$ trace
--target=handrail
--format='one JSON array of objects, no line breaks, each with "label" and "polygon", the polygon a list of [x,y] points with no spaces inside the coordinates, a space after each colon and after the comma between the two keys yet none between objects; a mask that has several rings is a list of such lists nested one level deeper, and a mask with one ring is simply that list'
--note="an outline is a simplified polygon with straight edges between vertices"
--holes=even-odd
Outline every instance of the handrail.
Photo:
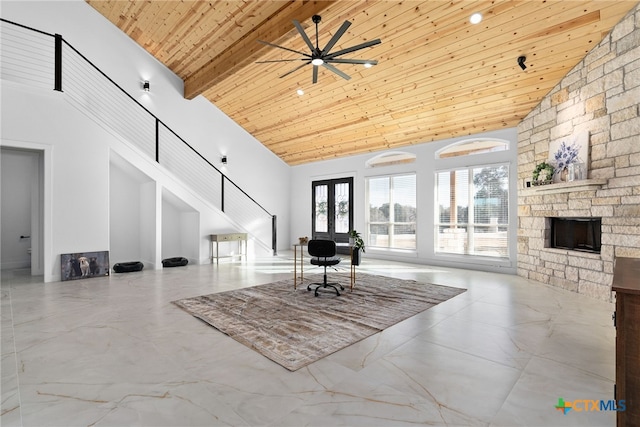
[{"label": "handrail", "polygon": [[25,29],[39,33],[47,36],[54,37],[54,35],[28,26],[11,21],[8,20],[0,17],[0,21],[14,25],[22,28]]},{"label": "handrail", "polygon": [[272,214],[232,180],[230,179],[205,157],[153,113],[143,105],[80,52],[60,35],[58,34],[53,35],[0,17],[0,21],[31,31],[54,38],[55,42],[54,90],[62,91],[62,55],[61,51],[63,43],[82,59],[103,77],[151,117],[155,120],[155,160],[158,164],[162,164],[159,157],[160,147],[160,143],[159,130],[161,125],[174,136],[193,153],[221,176],[221,209],[224,213],[224,182],[226,181],[233,185],[244,197],[271,217],[272,227],[272,249],[274,254],[277,254],[276,241],[276,216]]},{"label": "handrail", "polygon": [[76,53],[81,57],[97,71],[106,78],[132,100],[136,103],[161,124],[184,144],[203,160],[218,172],[230,183],[234,186],[269,215],[273,215],[268,211],[264,207],[248,194],[232,180],[230,179],[221,171],[173,130],[160,119],[137,100],[128,93],[80,52],[71,45],[63,38],[63,42]]}]

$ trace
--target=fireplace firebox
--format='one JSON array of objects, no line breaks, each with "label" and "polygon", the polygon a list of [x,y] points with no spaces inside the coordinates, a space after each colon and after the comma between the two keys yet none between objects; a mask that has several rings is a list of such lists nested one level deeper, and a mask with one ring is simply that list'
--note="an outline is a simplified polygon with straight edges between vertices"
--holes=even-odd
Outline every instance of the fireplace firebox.
[{"label": "fireplace firebox", "polygon": [[595,253],[600,253],[601,249],[601,218],[563,218],[555,217],[551,218],[551,234],[550,247],[564,249]]}]

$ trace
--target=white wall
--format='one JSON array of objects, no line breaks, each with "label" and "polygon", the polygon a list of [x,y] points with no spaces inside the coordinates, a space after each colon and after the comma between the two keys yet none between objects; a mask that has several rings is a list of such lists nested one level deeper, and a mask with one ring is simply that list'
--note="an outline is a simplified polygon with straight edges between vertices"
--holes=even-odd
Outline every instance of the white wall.
[{"label": "white wall", "polygon": [[[162,214],[158,206],[158,200],[160,200],[160,189],[155,181],[152,181],[141,184],[140,189],[140,210],[139,215],[140,237],[140,247],[139,260],[145,264],[145,268],[159,268],[160,264],[157,264],[161,257],[161,244],[160,240]],[[133,261],[132,258],[123,259],[124,262]]]},{"label": "white wall", "polygon": [[[414,163],[372,168],[365,168],[365,162],[371,158],[386,152],[378,152],[292,167],[292,210],[291,233],[292,239],[303,236],[311,236],[311,181],[330,178],[354,177],[354,196],[355,200],[354,227],[365,235],[365,178],[374,176],[413,172],[417,174],[417,210],[418,214],[417,235],[417,251],[411,253],[370,248],[366,249],[365,255],[381,259],[400,260],[410,262],[471,268],[515,274],[516,258],[516,222],[517,196],[516,192],[517,166],[517,130],[513,128],[504,130],[428,143],[415,145],[388,151],[403,151],[415,154],[417,158]],[[494,164],[498,162],[509,162],[512,180],[510,188],[510,219],[511,231],[509,237],[511,244],[509,261],[478,257],[473,258],[448,255],[436,255],[434,250],[435,182],[435,170],[469,166],[469,160],[465,157],[435,160],[436,151],[452,143],[473,138],[497,138],[511,142],[509,151],[472,156],[474,164]]]},{"label": "white wall", "polygon": [[[53,257],[72,252],[109,250],[108,224],[109,200],[108,184],[109,162],[108,134],[65,103],[60,93],[29,90],[2,82],[2,146],[18,146],[41,145],[50,151],[49,160],[45,159],[45,189],[44,272],[45,278],[60,277],[60,267]],[[7,201],[3,194],[3,204]]]},{"label": "white wall", "polygon": [[[110,233],[110,261],[112,265],[119,262],[142,261],[148,269],[149,263],[154,261],[155,257],[142,258],[144,242],[142,238],[143,228],[145,223],[155,224],[155,198],[151,199],[143,197],[143,192],[146,188],[145,184],[151,181],[149,177],[138,172],[134,167],[129,165],[113,152],[110,163],[109,199],[110,203],[109,227]],[[155,242],[155,234],[150,242]],[[149,202],[152,206],[146,206]]]},{"label": "white wall", "polygon": [[185,257],[191,262],[199,262],[199,253],[198,240],[200,219],[197,211],[180,200],[178,197],[165,190],[162,195],[162,259],[177,257]]},{"label": "white wall", "polygon": [[[207,100],[200,96],[192,100],[183,99],[183,81],[162,65],[90,6],[81,0],[61,1],[3,1],[0,5],[3,18],[47,32],[61,34],[65,40],[78,50],[197,150],[218,167],[221,154],[226,154],[229,161],[223,172],[271,213],[278,216],[279,248],[287,248],[290,240],[288,235],[290,167],[277,157]],[[140,89],[142,80],[150,80],[151,90],[148,94]]]}]

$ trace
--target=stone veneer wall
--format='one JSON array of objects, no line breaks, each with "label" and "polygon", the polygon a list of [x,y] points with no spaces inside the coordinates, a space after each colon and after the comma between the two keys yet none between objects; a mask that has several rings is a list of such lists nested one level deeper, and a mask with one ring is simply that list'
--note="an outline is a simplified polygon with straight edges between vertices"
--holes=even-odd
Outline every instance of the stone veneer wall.
[{"label": "stone veneer wall", "polygon": [[[542,101],[518,126],[518,174],[521,183],[518,196],[518,275],[604,300],[610,300],[615,257],[640,257],[640,2],[612,30]],[[523,183],[530,178],[535,165],[547,159],[550,141],[572,141],[573,136],[585,131],[589,131],[589,179],[604,179],[604,184],[597,189],[550,194],[543,194],[534,189],[525,189]],[[602,217],[602,246],[600,255],[548,248],[550,222],[544,218],[555,216],[574,217]]]}]

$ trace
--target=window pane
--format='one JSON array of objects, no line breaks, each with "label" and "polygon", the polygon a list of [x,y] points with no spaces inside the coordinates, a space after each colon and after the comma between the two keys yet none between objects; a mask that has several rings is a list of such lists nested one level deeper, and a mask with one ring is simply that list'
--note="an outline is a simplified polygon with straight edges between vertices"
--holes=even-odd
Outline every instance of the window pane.
[{"label": "window pane", "polygon": [[437,196],[439,211],[439,219],[440,223],[449,223],[451,218],[450,204],[451,198],[449,182],[449,172],[441,172],[437,174]]},{"label": "window pane", "polygon": [[378,177],[368,179],[368,199],[369,209],[368,240],[370,246],[385,248],[416,249],[416,223],[417,217],[416,206],[416,175],[409,175]]},{"label": "window pane", "polygon": [[394,211],[394,222],[406,222],[415,221],[416,213],[416,198],[415,175],[411,175],[407,176],[393,177],[393,189]]},{"label": "window pane", "polygon": [[500,257],[508,257],[507,242],[507,227],[487,226],[476,226],[474,229],[473,239],[471,243],[472,247],[471,253],[478,255]]},{"label": "window pane", "polygon": [[446,172],[441,172],[437,174],[437,188],[439,212],[439,219],[441,223],[460,224],[468,223],[469,186],[468,184],[469,170],[461,170]]},{"label": "window pane", "polygon": [[335,185],[334,189],[335,207],[335,232],[340,233],[348,233],[349,229],[349,183],[341,183]]},{"label": "window pane", "polygon": [[378,155],[371,159],[366,162],[366,167],[368,168],[384,166],[388,166],[397,164],[412,163],[416,161],[416,155],[412,153],[402,152],[396,152],[383,154]]},{"label": "window pane", "polygon": [[394,225],[394,234],[393,247],[403,249],[416,249],[416,229],[415,224],[407,224],[403,225]]},{"label": "window pane", "polygon": [[370,221],[373,222],[384,222],[389,221],[389,178],[373,178],[369,180],[369,199]]},{"label": "window pane", "polygon": [[506,165],[470,168],[437,173],[437,204],[439,208],[439,221],[436,225],[436,252],[502,257],[508,257],[508,241],[507,237],[508,221],[508,187],[509,171]]},{"label": "window pane", "polygon": [[316,232],[328,232],[327,210],[328,204],[328,185],[319,185],[315,187],[315,210],[316,214],[315,221],[315,228]]},{"label": "window pane", "polygon": [[388,225],[384,224],[370,224],[369,231],[369,237],[368,242],[369,246],[376,247],[389,247],[389,229]]},{"label": "window pane", "polygon": [[452,253],[457,254],[466,254],[467,238],[467,227],[443,227],[437,237],[437,244],[436,252]]},{"label": "window pane", "polygon": [[506,223],[508,219],[508,169],[504,166],[496,167],[476,168],[473,172],[473,178],[475,194],[474,201],[474,223],[490,223],[494,224],[501,223]]},{"label": "window pane", "polygon": [[469,222],[468,216],[469,204],[469,171],[465,169],[466,170],[461,170],[455,171],[454,184],[453,188],[455,189],[451,196],[451,205],[457,208],[451,213],[455,215],[455,221],[452,217],[451,223],[465,224]]}]

